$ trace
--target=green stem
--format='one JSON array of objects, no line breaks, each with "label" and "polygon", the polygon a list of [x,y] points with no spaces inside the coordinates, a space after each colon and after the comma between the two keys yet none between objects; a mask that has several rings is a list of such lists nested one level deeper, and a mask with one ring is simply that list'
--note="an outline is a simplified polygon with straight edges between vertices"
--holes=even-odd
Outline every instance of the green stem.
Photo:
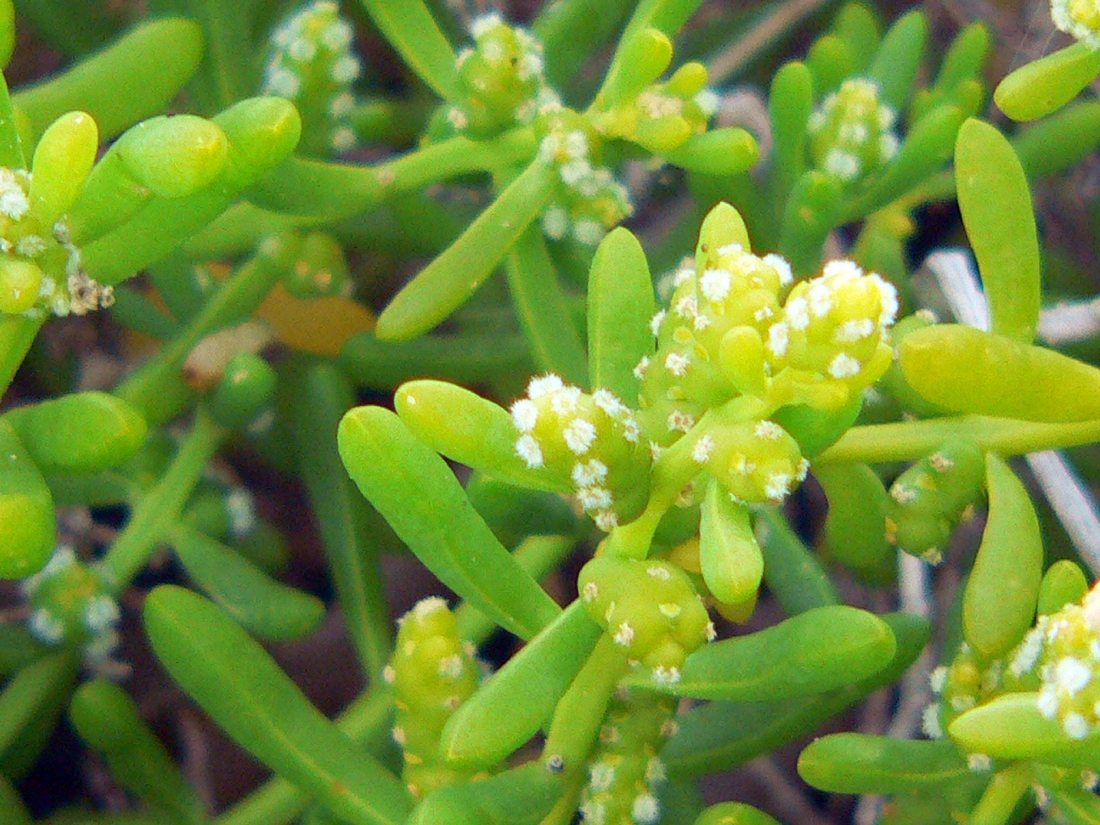
[{"label": "green stem", "polygon": [[428,185],[466,174],[486,171],[499,172],[534,158],[536,150],[534,130],[526,127],[513,130],[493,140],[477,141],[461,136],[423,147],[376,166],[362,166],[315,161],[291,157],[248,191],[247,200],[264,209],[295,215],[334,219],[357,214],[399,193],[419,190]]},{"label": "green stem", "polygon": [[46,319],[45,313],[38,317],[32,317],[21,315],[0,314],[0,399],[4,395],[19,367],[22,363],[38,331]]},{"label": "green stem", "polygon": [[646,558],[654,533],[661,519],[687,485],[702,469],[692,456],[695,446],[701,438],[712,433],[718,434],[725,426],[766,418],[774,412],[781,404],[771,400],[745,396],[738,396],[720,407],[706,412],[691,431],[665,450],[653,466],[650,499],[643,513],[635,520],[612,531],[605,549],[606,554],[632,558]]},{"label": "green stem", "polygon": [[248,317],[265,298],[279,277],[277,270],[253,260],[243,265],[209,300],[203,308],[176,337],[162,348],[154,359],[146,364],[118,387],[116,394],[142,411],[151,425],[164,422],[179,412],[191,392],[183,382],[181,368],[187,356],[203,337],[219,329]]},{"label": "green stem", "polygon": [[914,460],[933,453],[946,439],[959,438],[973,442],[979,448],[1006,456],[1083,445],[1100,441],[1100,420],[1053,424],[971,415],[852,428],[835,444],[820,455],[814,462],[820,464],[851,462],[877,463]]},{"label": "green stem", "polygon": [[186,502],[210,460],[226,438],[228,432],[201,411],[196,416],[192,429],[171,463],[156,485],[144,496],[134,509],[127,525],[118,536],[101,563],[101,568],[105,578],[114,593],[122,592],[146,564],[153,553],[178,520]]}]

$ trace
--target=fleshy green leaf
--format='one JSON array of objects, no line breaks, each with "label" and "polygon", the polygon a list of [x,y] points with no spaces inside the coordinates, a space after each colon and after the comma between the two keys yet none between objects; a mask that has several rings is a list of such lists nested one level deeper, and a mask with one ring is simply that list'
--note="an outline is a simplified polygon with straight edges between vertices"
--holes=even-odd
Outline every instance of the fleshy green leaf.
[{"label": "fleshy green leaf", "polygon": [[161,586],[151,593],[144,604],[145,627],[157,656],[171,674],[228,735],[264,763],[318,799],[337,816],[355,825],[399,825],[404,822],[411,804],[402,784],[315,708],[272,658],[220,609],[191,592],[175,586]]},{"label": "fleshy green leaf", "polygon": [[472,508],[462,488],[445,461],[415,437],[396,415],[380,407],[355,407],[343,417],[338,430],[339,451],[348,471],[365,496],[391,524],[397,534],[439,579],[504,627],[523,638],[530,638],[560,613],[558,606],[495,538],[488,527]]},{"label": "fleshy green leaf", "polygon": [[888,625],[872,614],[846,606],[833,606],[809,610],[768,629],[704,646],[686,658],[681,681],[669,688],[669,692],[686,697],[746,701],[768,701],[830,691],[869,677],[886,667],[896,651],[895,638]]},{"label": "fleshy green leaf", "polygon": [[590,268],[588,290],[588,339],[590,384],[592,388],[607,388],[631,405],[637,397],[640,384],[632,372],[642,357],[652,353],[654,344],[649,322],[655,311],[655,300],[649,266],[644,252],[636,237],[625,228],[617,228],[607,235],[597,249]]},{"label": "fleshy green leaf", "polygon": [[548,722],[557,703],[584,664],[601,633],[600,628],[589,619],[580,601],[576,601],[532,640],[455,712],[444,729],[440,750],[447,761],[459,766],[486,767],[496,764],[515,751]]},{"label": "fleshy green leaf", "polygon": [[951,781],[970,772],[966,757],[952,741],[916,741],[853,733],[840,733],[817,739],[801,752],[798,763],[798,772],[805,781],[819,789],[835,793],[856,794],[872,793],[887,794],[916,792]]},{"label": "fleshy green leaf", "polygon": [[981,658],[991,660],[1007,653],[1020,641],[1032,626],[1042,578],[1043,550],[1039,522],[1027,490],[1006,463],[993,453],[986,459],[986,481],[989,498],[989,513],[978,552],[963,594],[963,628],[966,640]]},{"label": "fleshy green leaf", "polygon": [[1041,304],[1040,262],[1038,239],[1029,187],[1020,162],[1011,145],[996,128],[977,119],[969,119],[959,130],[955,152],[955,171],[957,196],[965,228],[975,254],[989,306],[992,332],[1026,343],[1034,340]]}]

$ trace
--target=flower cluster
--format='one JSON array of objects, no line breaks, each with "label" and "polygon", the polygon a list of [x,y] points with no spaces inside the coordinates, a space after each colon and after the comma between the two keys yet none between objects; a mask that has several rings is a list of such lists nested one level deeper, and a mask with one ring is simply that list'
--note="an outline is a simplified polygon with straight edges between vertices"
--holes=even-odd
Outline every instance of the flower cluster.
[{"label": "flower cluster", "polygon": [[447,766],[438,755],[439,740],[445,723],[478,686],[481,676],[472,645],[459,639],[455,618],[442,598],[430,597],[420,601],[401,619],[393,657],[383,673],[384,680],[393,687],[396,715],[392,736],[404,753],[403,777],[413,797],[422,798],[436,788],[470,779],[469,774]]},{"label": "flower cluster", "polygon": [[598,745],[588,766],[588,781],[583,792],[579,811],[585,825],[655,825],[660,819],[659,785],[666,779],[665,768],[658,755],[661,745],[676,732],[675,712],[676,700],[651,694],[644,697],[621,692],[612,700],[600,731]]},{"label": "flower cluster", "polygon": [[13,314],[51,312],[56,316],[81,315],[98,308],[111,306],[114,299],[112,287],[101,285],[89,277],[83,269],[81,251],[71,241],[69,226],[63,216],[51,226],[43,226],[31,208],[31,172],[0,167],[0,311]]},{"label": "flower cluster", "polygon": [[558,104],[558,96],[547,84],[544,74],[542,45],[524,29],[508,25],[495,12],[474,19],[470,28],[476,46],[461,50],[457,58],[461,100],[446,110],[447,121],[457,130],[478,138],[490,137],[513,126],[531,123],[543,107]]},{"label": "flower cluster", "polygon": [[612,393],[602,389],[590,394],[565,383],[555,374],[532,378],[525,397],[515,402],[510,409],[518,435],[515,451],[531,469],[545,467],[555,472],[561,481],[572,485],[578,502],[603,530],[612,530],[621,519],[633,517],[644,503],[648,488],[638,480],[648,477],[650,459],[634,412]]},{"label": "flower cluster", "polygon": [[1100,5],[1094,0],[1051,0],[1051,17],[1056,27],[1083,42],[1093,49],[1100,48]]},{"label": "flower cluster", "polygon": [[348,296],[353,286],[342,247],[332,235],[315,230],[304,235],[293,230],[276,235],[269,235],[262,240],[257,249],[259,258],[268,264],[279,269],[283,286],[296,298],[309,299],[334,295]]},{"label": "flower cluster", "polygon": [[[586,611],[626,653],[631,667],[648,667],[653,681],[661,686],[678,683],[686,656],[714,637],[715,631],[704,605],[686,572],[668,561],[626,559],[601,555],[584,566],[577,582]],[[651,693],[620,689],[609,707],[599,734],[599,743],[588,765],[589,778],[579,807],[584,822],[593,825],[648,825],[659,821],[660,809],[657,788],[666,775],[658,754],[660,745],[675,733],[676,700]]]},{"label": "flower cluster", "polygon": [[330,0],[318,0],[293,14],[280,24],[271,35],[271,49],[264,72],[262,93],[293,100],[302,117],[302,135],[298,151],[320,157],[347,151],[355,147],[356,137],[349,118],[356,102],[350,86],[362,71],[360,62],[350,49],[354,33],[351,25],[341,17],[337,3]]},{"label": "flower cluster", "polygon": [[837,91],[829,94],[811,117],[808,124],[812,159],[818,168],[845,183],[850,183],[873,173],[892,159],[898,151],[899,141],[894,128],[897,112],[879,99],[880,89],[874,81],[863,78],[852,78],[844,81]]},{"label": "flower cluster", "polygon": [[32,635],[44,644],[79,646],[89,661],[101,661],[109,657],[118,645],[117,625],[120,618],[119,606],[109,591],[103,579],[97,572],[80,561],[71,547],[64,545],[58,547],[48,564],[41,571],[21,582],[21,588],[31,607],[28,627]]},{"label": "flower cluster", "polygon": [[539,156],[543,162],[556,168],[559,178],[558,194],[544,211],[542,219],[543,232],[555,241],[570,235],[584,245],[595,246],[609,230],[631,215],[633,209],[628,190],[616,180],[611,170],[597,161],[601,140],[599,134],[589,126],[582,116],[571,110],[550,106],[535,126],[540,135]]},{"label": "flower cluster", "polygon": [[971,517],[974,503],[982,496],[985,464],[984,454],[970,442],[954,440],[946,443],[933,454],[915,463],[897,478],[891,487],[886,522],[887,539],[904,551],[920,557],[932,564],[939,564],[944,547],[957,526]]},{"label": "flower cluster", "polygon": [[1093,587],[1080,604],[1071,604],[1047,617],[1041,617],[1036,626],[1017,648],[1010,667],[1024,674],[1036,668],[1040,678],[1038,709],[1045,718],[1058,720],[1067,736],[1080,740],[1095,730],[1100,719],[1100,679],[1096,678],[1100,670],[1100,591]]},{"label": "flower cluster", "polygon": [[592,560],[582,569],[578,582],[581,598],[589,615],[624,649],[633,665],[650,668],[653,681],[658,684],[673,684],[679,681],[682,664],[689,654],[714,637],[715,631],[703,603],[686,573],[671,563],[659,560],[640,560],[601,556]]},{"label": "flower cluster", "polygon": [[652,84],[626,104],[617,106],[600,120],[601,130],[610,136],[621,137],[631,140],[657,154],[673,151],[685,143],[690,137],[706,132],[710,120],[718,109],[718,96],[707,87],[708,74],[704,64],[689,62],[680,67],[663,83]]}]

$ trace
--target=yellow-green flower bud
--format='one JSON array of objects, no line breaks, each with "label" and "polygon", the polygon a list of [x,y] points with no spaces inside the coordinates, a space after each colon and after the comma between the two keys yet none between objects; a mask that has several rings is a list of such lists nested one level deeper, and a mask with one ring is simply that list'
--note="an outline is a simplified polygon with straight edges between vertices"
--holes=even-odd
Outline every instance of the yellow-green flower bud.
[{"label": "yellow-green flower bud", "polygon": [[615,106],[600,119],[601,131],[610,136],[631,140],[657,154],[666,154],[682,146],[689,138],[706,132],[710,120],[718,108],[718,96],[706,87],[708,76],[705,66],[695,62],[689,62],[680,67],[666,82],[652,84],[628,101]]},{"label": "yellow-green flower bud", "polygon": [[610,635],[614,642],[625,649],[631,661],[651,669],[653,680],[661,685],[678,682],[683,663],[688,655],[715,635],[704,605],[686,573],[671,563],[659,560],[641,560],[602,556],[592,560],[582,569],[578,582],[581,598],[589,615]]},{"label": "yellow-green flower bud", "polygon": [[811,139],[811,152],[815,165],[824,172],[846,183],[850,183],[875,172],[896,155],[899,142],[893,127],[897,116],[892,108],[879,100],[879,88],[873,80],[862,78],[853,78],[845,81],[837,91],[828,95],[809,120],[808,129]]},{"label": "yellow-green flower bud", "polygon": [[401,620],[393,657],[384,672],[384,678],[393,688],[396,713],[392,735],[404,754],[403,777],[412,795],[421,798],[440,786],[469,780],[471,773],[449,768],[438,755],[440,738],[443,727],[454,712],[477,688],[481,676],[472,645],[459,639],[455,618],[442,598],[432,597],[419,601]]},{"label": "yellow-green flower bud", "polygon": [[120,618],[119,607],[100,574],[77,559],[72,547],[59,546],[50,561],[42,570],[22,582],[21,587],[32,608],[27,628],[39,641],[51,645],[80,646],[88,660],[103,660],[112,654],[118,643],[117,624]]},{"label": "yellow-green flower bud", "polygon": [[460,52],[457,59],[461,100],[447,110],[447,118],[456,129],[480,138],[489,137],[517,124],[526,124],[533,121],[542,105],[558,99],[545,85],[542,45],[524,29],[507,25],[498,14],[488,14],[473,20],[470,30],[476,45]]},{"label": "yellow-green flower bud", "polygon": [[338,4],[329,0],[317,0],[293,13],[276,28],[271,35],[271,48],[265,68],[262,93],[293,101],[301,114],[302,128],[299,152],[320,157],[348,151],[356,145],[356,137],[348,118],[356,103],[350,86],[360,74],[361,64],[350,48],[353,38],[353,28],[340,14]]},{"label": "yellow-green flower bud", "polygon": [[[69,226],[64,215],[50,225],[43,225],[32,205],[32,177],[31,172],[0,167],[0,257],[0,311],[40,315],[47,311],[59,316],[71,314],[81,315],[98,308],[110,306],[114,299],[112,288],[103,286],[90,278],[84,270],[80,249],[72,243]],[[71,202],[71,194],[37,191],[34,196],[37,202],[58,205]],[[53,174],[55,185],[67,188],[72,184],[61,175]],[[39,209],[42,214],[54,214],[50,209]]]},{"label": "yellow-green flower bud", "polygon": [[810,464],[803,458],[796,440],[777,423],[767,420],[734,425],[714,434],[703,435],[693,448],[693,458],[721,483],[735,501],[755,503],[779,503],[805,478]]},{"label": "yellow-green flower bud", "polygon": [[[788,367],[795,383],[813,387],[818,384],[835,385],[836,403],[819,405],[839,407],[880,377],[889,366],[893,356],[886,342],[888,330],[895,320],[898,308],[896,289],[875,273],[867,274],[852,261],[834,260],[826,264],[821,276],[796,285],[786,300],[780,319],[767,328],[767,355],[773,375]],[[810,395],[806,400],[812,406],[818,406]]]},{"label": "yellow-green flower bud", "polygon": [[695,262],[686,262],[672,277],[673,292],[667,310],[662,310],[651,320],[651,329],[658,340],[657,353],[639,365],[635,373],[643,380],[640,394],[643,407],[654,420],[653,428],[658,444],[667,445],[688,429],[707,408],[714,407],[738,394],[764,394],[768,377],[762,340],[781,312],[779,294],[793,279],[789,264],[780,256],[771,254],[761,257],[751,254],[738,242],[715,246],[704,256]]},{"label": "yellow-green flower bud", "polygon": [[600,528],[609,531],[621,521],[634,517],[643,505],[648,490],[643,480],[648,477],[650,463],[649,450],[642,444],[640,428],[633,411],[608,390],[600,389],[591,394],[582,392],[579,387],[567,385],[557,375],[549,374],[531,379],[526,397],[515,402],[510,409],[518,434],[514,451],[531,468],[545,467],[556,473],[563,483],[571,483],[581,507],[593,517]]}]

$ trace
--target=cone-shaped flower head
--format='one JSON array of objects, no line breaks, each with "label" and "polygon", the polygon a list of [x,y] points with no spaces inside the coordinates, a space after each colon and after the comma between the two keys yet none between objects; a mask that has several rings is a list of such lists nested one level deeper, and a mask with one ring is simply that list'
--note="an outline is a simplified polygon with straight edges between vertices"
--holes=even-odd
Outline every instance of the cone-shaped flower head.
[{"label": "cone-shaped flower head", "polygon": [[271,45],[263,77],[262,93],[285,98],[294,102],[302,117],[302,134],[298,149],[303,153],[321,157],[348,151],[355,147],[356,138],[349,119],[355,103],[352,85],[361,72],[361,63],[351,50],[353,27],[341,17],[338,4],[329,0],[318,0],[296,11],[275,28],[270,39]]},{"label": "cone-shaped flower head", "polygon": [[443,727],[456,710],[477,688],[482,674],[471,646],[459,638],[455,618],[442,598],[431,597],[419,601],[401,620],[393,656],[383,675],[393,689],[396,712],[393,737],[404,753],[404,778],[412,794],[419,799],[437,787],[468,779],[468,774],[448,767],[438,755],[439,743]]},{"label": "cone-shaped flower head", "polygon": [[1083,42],[1093,49],[1100,48],[1100,4],[1095,0],[1051,0],[1051,17],[1056,27]]},{"label": "cone-shaped flower head", "polygon": [[39,641],[51,645],[81,646],[86,658],[93,661],[105,659],[113,653],[118,643],[117,624],[120,618],[119,607],[102,578],[97,572],[79,560],[71,547],[63,545],[58,548],[45,568],[22,582],[21,586],[32,610],[28,623],[29,630]]},{"label": "cone-shaped flower head", "polygon": [[713,638],[714,630],[704,605],[686,573],[671,563],[657,560],[638,560],[602,556],[592,560],[582,569],[578,583],[582,600],[588,613],[627,652],[630,659],[650,668],[655,682],[673,683],[679,680],[682,666],[688,654]]},{"label": "cone-shaped flower head", "polygon": [[463,49],[458,56],[459,83],[461,99],[447,111],[447,118],[454,127],[474,137],[489,137],[513,126],[532,122],[542,104],[557,101],[557,96],[545,83],[542,45],[524,29],[508,25],[494,12],[473,20],[471,31],[475,44],[473,48]]},{"label": "cone-shaped flower head", "polygon": [[578,503],[606,531],[635,516],[644,502],[648,489],[643,480],[648,477],[650,459],[648,447],[644,445],[635,413],[611,392],[602,389],[590,394],[563,382],[558,376],[551,374],[531,379],[526,396],[512,404],[511,413],[517,430],[516,453],[532,468],[545,467],[554,471],[561,481],[572,484]]},{"label": "cone-shaped flower head", "polygon": [[826,173],[847,183],[855,181],[876,171],[892,159],[897,152],[899,142],[893,127],[896,119],[895,111],[879,99],[880,89],[874,81],[862,78],[854,78],[844,81],[838,90],[828,95],[809,120],[808,128],[811,139],[811,155],[816,166]]}]

